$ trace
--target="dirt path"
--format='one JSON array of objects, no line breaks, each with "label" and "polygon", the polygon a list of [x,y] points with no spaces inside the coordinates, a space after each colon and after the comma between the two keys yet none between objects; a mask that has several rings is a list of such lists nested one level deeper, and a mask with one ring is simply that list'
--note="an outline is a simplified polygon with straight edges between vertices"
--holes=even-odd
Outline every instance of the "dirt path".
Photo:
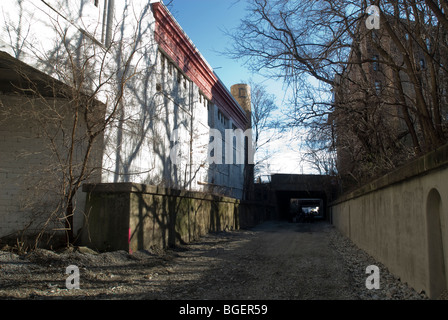
[{"label": "dirt path", "polygon": [[[330,246],[328,233],[330,226],[324,223],[312,224],[292,224],[280,222],[268,222],[250,231],[235,234],[222,242],[214,244],[214,251],[209,252],[210,258],[204,260],[209,266],[188,295],[195,299],[269,299],[356,299],[352,289],[350,276],[341,258],[332,250]],[[195,264],[202,259],[198,258],[191,262]],[[181,269],[187,265],[180,264],[178,267]],[[185,255],[191,256],[191,251]],[[189,261],[188,257],[183,261]]]},{"label": "dirt path", "polygon": [[[253,229],[225,232],[207,235],[194,243],[164,252],[138,252],[131,255],[123,251],[98,254],[84,253],[77,251],[58,253],[39,249],[24,256],[0,250],[0,299],[153,299],[162,300],[221,299],[283,300],[298,299],[382,299],[395,298],[389,294],[388,284],[382,292],[370,293],[365,287],[365,268],[371,261],[364,257],[359,261],[359,252],[344,240],[331,225],[325,223],[303,224],[292,224],[285,222],[267,222]],[[67,278],[66,269],[70,264],[79,267],[80,289],[68,290],[65,282]],[[418,294],[405,288],[397,293],[397,297],[421,298]],[[398,288],[399,280],[388,277],[392,289]],[[355,261],[356,265],[348,265],[348,257]]]}]

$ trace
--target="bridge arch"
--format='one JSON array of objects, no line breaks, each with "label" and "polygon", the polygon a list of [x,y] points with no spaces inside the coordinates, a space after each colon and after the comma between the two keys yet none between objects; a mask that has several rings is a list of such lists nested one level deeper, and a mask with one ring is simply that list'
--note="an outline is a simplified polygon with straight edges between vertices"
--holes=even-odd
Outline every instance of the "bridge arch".
[{"label": "bridge arch", "polygon": [[432,298],[438,298],[443,291],[447,290],[447,276],[445,258],[447,249],[445,244],[444,246],[444,221],[442,204],[442,199],[439,192],[435,187],[429,191],[427,198],[426,207],[427,230],[428,244],[429,288],[429,296]]}]

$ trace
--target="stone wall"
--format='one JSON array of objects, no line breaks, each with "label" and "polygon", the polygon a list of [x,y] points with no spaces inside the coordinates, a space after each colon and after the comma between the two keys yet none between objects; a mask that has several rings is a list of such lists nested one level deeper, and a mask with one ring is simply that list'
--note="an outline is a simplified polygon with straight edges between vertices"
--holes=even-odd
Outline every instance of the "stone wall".
[{"label": "stone wall", "polygon": [[419,292],[423,291],[433,298],[438,297],[448,286],[447,280],[448,250],[448,146],[445,146],[353,192],[340,197],[331,207],[333,224],[356,244],[386,266],[390,271]]},{"label": "stone wall", "polygon": [[273,217],[275,213],[275,207],[205,193],[184,191],[160,188],[153,186],[129,183],[107,184],[85,185],[84,190],[87,194],[87,202],[86,207],[87,217],[81,235],[82,244],[100,251],[125,250],[132,252],[138,250],[150,249],[154,247],[162,248],[171,247],[181,243],[189,243],[210,232],[239,229],[253,226]]}]

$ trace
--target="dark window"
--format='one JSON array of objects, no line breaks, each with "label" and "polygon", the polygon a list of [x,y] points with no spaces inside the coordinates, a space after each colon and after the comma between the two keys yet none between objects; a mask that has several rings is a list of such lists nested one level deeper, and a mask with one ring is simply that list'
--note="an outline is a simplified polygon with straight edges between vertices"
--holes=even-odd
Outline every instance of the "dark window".
[{"label": "dark window", "polygon": [[166,59],[164,55],[162,53],[161,55],[161,63],[162,73],[163,73],[165,69]]},{"label": "dark window", "polygon": [[215,126],[214,125],[214,105],[210,102],[208,102],[208,123],[209,127]]},{"label": "dark window", "polygon": [[379,69],[379,57],[378,55],[374,55],[373,58],[373,69],[374,71],[378,71]]},{"label": "dark window", "polygon": [[380,81],[376,81],[375,84],[375,90],[377,95],[380,95],[382,90],[382,85]]},{"label": "dark window", "polygon": [[428,50],[431,50],[431,39],[430,38],[426,38],[426,45]]},{"label": "dark window", "polygon": [[420,59],[420,65],[421,69],[425,69],[426,65],[425,63],[425,59]]}]

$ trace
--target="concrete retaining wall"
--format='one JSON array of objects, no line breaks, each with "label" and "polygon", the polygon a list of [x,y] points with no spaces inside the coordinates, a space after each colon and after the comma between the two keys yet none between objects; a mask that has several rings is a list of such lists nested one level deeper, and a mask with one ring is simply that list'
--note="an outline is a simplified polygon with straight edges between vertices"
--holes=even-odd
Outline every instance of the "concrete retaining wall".
[{"label": "concrete retaining wall", "polygon": [[447,289],[448,243],[448,146],[445,146],[351,193],[340,197],[331,207],[333,224],[356,244],[386,266],[390,271],[419,292],[424,291],[432,298],[438,297],[442,291]]},{"label": "concrete retaining wall", "polygon": [[81,243],[100,251],[125,250],[130,252],[157,247],[162,248],[172,246],[181,243],[188,243],[210,232],[250,227],[273,217],[275,213],[275,207],[261,205],[256,203],[244,201],[197,192],[192,192],[168,189],[145,185],[129,183],[107,184],[85,185],[83,191],[87,193],[86,213],[85,226],[81,233]]}]

